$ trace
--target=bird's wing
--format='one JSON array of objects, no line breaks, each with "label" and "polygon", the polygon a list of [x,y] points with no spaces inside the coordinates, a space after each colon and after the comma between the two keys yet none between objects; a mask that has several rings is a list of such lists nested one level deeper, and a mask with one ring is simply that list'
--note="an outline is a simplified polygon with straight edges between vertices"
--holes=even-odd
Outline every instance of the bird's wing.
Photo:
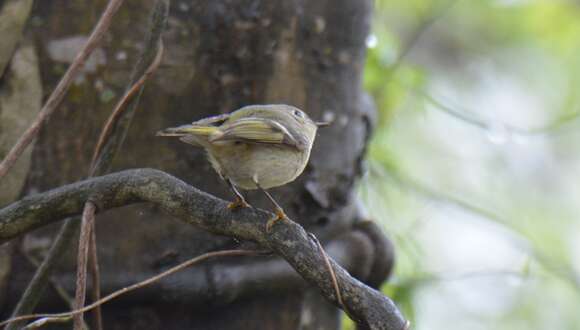
[{"label": "bird's wing", "polygon": [[209,117],[205,118],[202,119],[192,123],[192,125],[201,126],[217,126],[222,125],[225,121],[229,119],[231,115],[228,112],[227,114],[223,114]]},{"label": "bird's wing", "polygon": [[253,117],[241,118],[221,127],[222,129],[220,133],[211,136],[208,140],[212,143],[222,141],[237,141],[249,143],[268,144],[275,144],[286,145],[299,148],[297,141],[286,128],[275,120]]}]

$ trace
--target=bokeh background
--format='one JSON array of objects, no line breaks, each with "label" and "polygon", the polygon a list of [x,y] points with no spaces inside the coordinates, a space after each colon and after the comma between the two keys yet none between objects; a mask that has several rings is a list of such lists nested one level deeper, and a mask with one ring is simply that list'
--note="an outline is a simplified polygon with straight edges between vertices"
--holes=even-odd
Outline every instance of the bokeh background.
[{"label": "bokeh background", "polygon": [[380,0],[376,2],[373,32],[367,39],[368,57],[364,84],[379,108],[378,124],[369,149],[367,172],[358,189],[370,216],[379,222],[394,240],[398,252],[395,275],[383,289],[397,301],[417,330],[540,329],[580,329],[580,204],[580,36],[580,1],[536,0]]}]

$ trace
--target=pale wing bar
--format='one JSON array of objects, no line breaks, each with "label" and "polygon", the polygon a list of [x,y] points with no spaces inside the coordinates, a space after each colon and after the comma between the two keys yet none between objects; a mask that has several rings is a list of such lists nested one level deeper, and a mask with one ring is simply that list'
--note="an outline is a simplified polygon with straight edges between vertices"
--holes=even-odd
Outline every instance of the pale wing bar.
[{"label": "pale wing bar", "polygon": [[222,127],[222,131],[209,139],[210,142],[229,141],[238,141],[251,143],[274,144],[282,144],[292,146],[300,149],[300,147],[296,140],[288,130],[282,125],[274,120],[262,118],[249,117],[247,118],[239,119],[234,123],[226,127]]}]

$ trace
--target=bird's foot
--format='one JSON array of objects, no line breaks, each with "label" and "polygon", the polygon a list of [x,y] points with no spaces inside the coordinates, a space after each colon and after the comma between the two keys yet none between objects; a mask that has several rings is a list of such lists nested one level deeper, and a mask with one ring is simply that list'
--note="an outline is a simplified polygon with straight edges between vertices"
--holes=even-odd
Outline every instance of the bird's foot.
[{"label": "bird's foot", "polygon": [[272,227],[278,222],[280,221],[287,220],[288,218],[283,209],[279,208],[276,208],[275,211],[275,217],[274,217],[267,222],[266,227],[266,231],[269,232],[270,232]]},{"label": "bird's foot", "polygon": [[228,209],[233,210],[231,211],[236,210],[240,208],[247,208],[252,206],[243,199],[244,198],[236,197],[236,199],[232,202],[227,205]]}]

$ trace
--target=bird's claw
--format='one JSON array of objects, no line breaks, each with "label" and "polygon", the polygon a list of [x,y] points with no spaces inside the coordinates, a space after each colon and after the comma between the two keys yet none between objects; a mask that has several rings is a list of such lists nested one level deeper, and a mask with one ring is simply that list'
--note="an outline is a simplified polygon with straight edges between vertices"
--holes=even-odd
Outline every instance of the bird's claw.
[{"label": "bird's claw", "polygon": [[276,208],[275,211],[275,217],[274,217],[267,222],[266,227],[266,231],[269,232],[270,232],[272,228],[277,222],[282,221],[288,219],[288,218],[283,209],[279,208]]},{"label": "bird's claw", "polygon": [[236,199],[232,202],[229,203],[227,207],[231,210],[236,210],[240,208],[247,208],[252,206],[243,199],[238,197],[236,197]]}]

